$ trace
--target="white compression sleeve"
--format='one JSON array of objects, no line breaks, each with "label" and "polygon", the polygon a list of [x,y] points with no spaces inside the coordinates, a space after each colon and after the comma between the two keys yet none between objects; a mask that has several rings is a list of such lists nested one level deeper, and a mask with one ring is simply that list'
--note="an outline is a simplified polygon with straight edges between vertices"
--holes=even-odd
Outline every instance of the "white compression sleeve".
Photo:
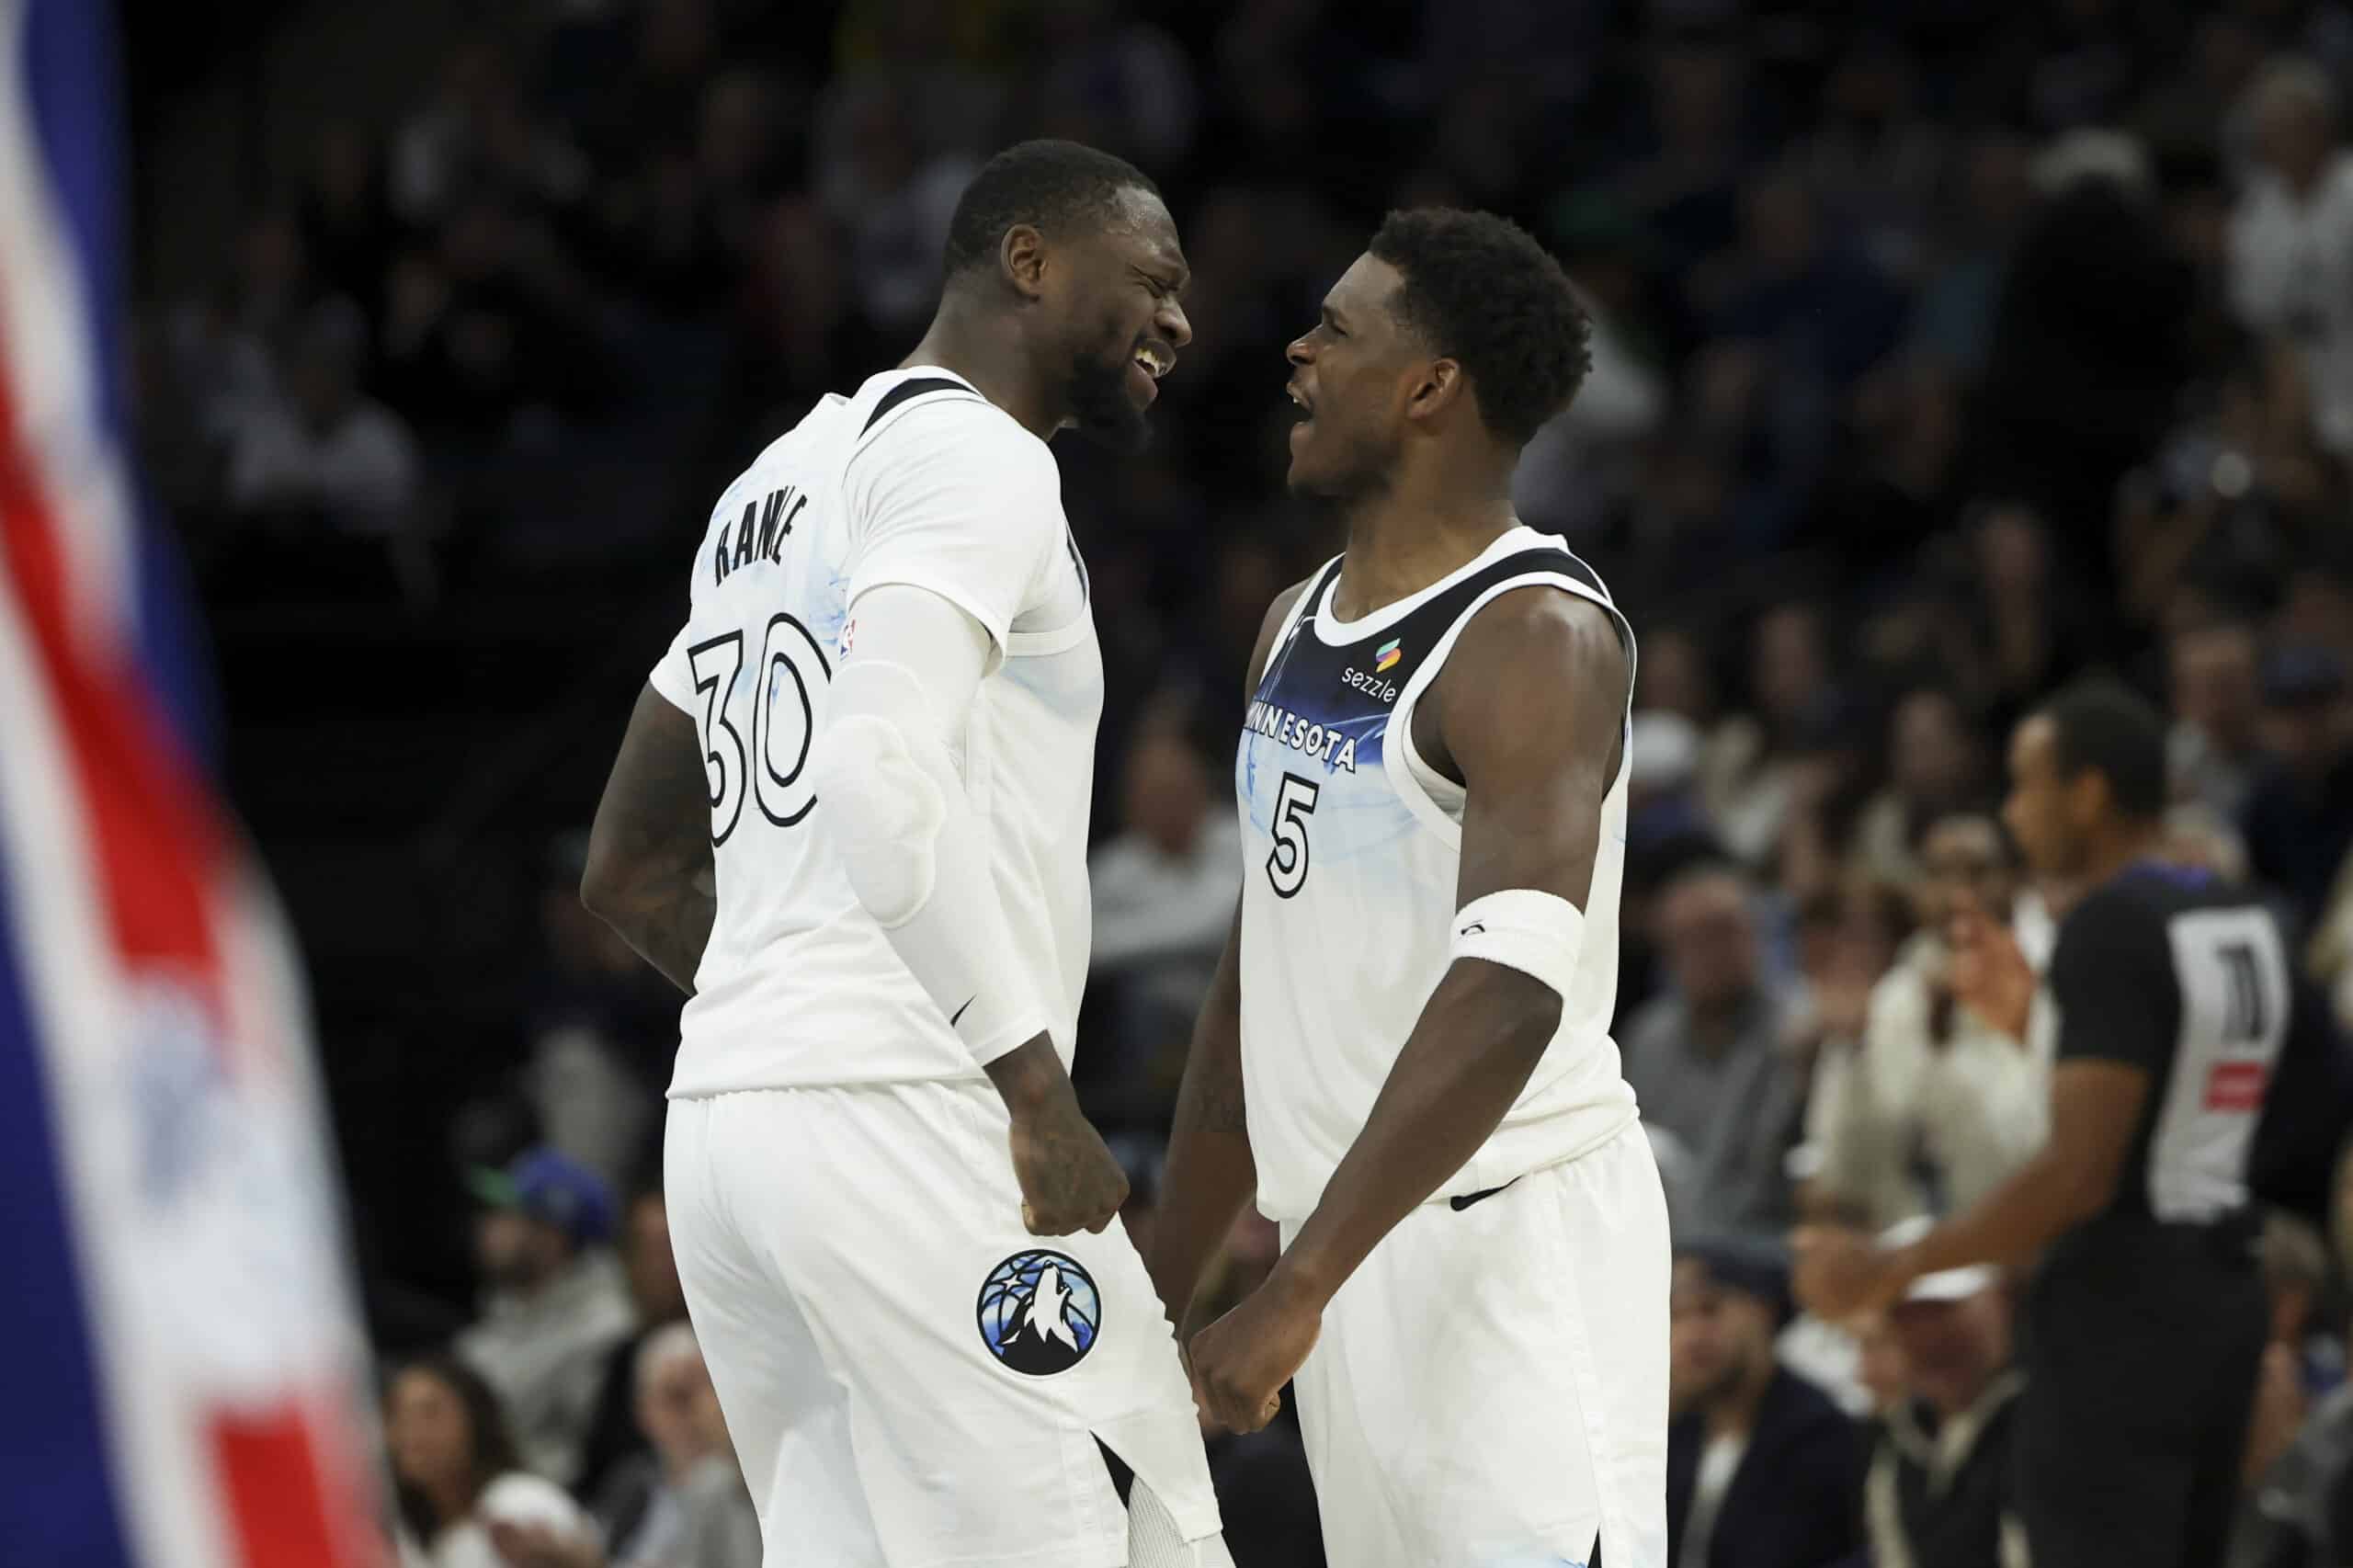
[{"label": "white compression sleeve", "polygon": [[884,585],[859,596],[854,606],[855,642],[834,680],[813,765],[821,809],[856,895],[975,1058],[983,1066],[1048,1028],[1046,1009],[1014,955],[990,872],[986,833],[969,803],[959,765],[962,741],[991,646],[979,622],[938,595],[911,586]]},{"label": "white compression sleeve", "polygon": [[1132,1483],[1129,1501],[1129,1568],[1234,1568],[1222,1533],[1188,1542],[1183,1537],[1172,1513],[1139,1477]]}]

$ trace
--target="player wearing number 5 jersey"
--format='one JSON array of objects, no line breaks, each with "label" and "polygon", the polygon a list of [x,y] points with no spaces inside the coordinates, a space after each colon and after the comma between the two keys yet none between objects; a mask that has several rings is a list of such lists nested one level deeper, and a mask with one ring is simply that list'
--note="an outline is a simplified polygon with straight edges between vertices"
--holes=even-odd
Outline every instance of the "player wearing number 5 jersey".
[{"label": "player wearing number 5 jersey", "polygon": [[1258,1292],[1188,1340],[1198,1391],[1228,1425],[1258,1426],[1293,1375],[1331,1562],[1353,1568],[1463,1568],[1588,1562],[1598,1538],[1610,1568],[1663,1568],[1669,1244],[1660,1183],[1610,1037],[1626,801],[1624,753],[1635,649],[1626,619],[1586,564],[1513,517],[1509,484],[1521,445],[1571,397],[1584,370],[1586,326],[1558,266],[1522,231],[1483,213],[1396,213],[1325,298],[1321,324],[1293,344],[1291,490],[1342,514],[1347,550],[1269,613],[1251,679],[1235,775],[1246,848],[1242,908],[1192,1046],[1166,1175],[1153,1269],[1166,1301],[1186,1302],[1217,1236],[1248,1199],[1281,1226],[1283,1256]]},{"label": "player wearing number 5 jersey", "polygon": [[1067,142],[1028,142],[997,156],[977,176],[953,216],[940,312],[907,363],[821,403],[722,494],[692,560],[689,616],[642,695],[596,824],[584,897],[688,993],[664,1151],[673,1242],[690,1311],[762,1521],[767,1561],[856,1568],[1229,1568],[1185,1376],[1142,1265],[1116,1217],[1126,1183],[1074,1097],[1066,1073],[1089,942],[1085,848],[1102,673],[1085,567],[1063,516],[1049,437],[1071,424],[1130,448],[1188,328],[1176,299],[1188,275],[1173,226],[1151,183],[1120,161]]}]

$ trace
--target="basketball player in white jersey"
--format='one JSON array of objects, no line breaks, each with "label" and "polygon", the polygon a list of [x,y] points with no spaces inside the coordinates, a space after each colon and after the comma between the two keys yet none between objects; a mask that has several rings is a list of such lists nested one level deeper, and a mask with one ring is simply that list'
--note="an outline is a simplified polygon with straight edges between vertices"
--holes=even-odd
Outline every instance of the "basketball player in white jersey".
[{"label": "basketball player in white jersey", "polygon": [[1324,301],[1320,324],[1292,344],[1292,490],[1336,506],[1347,527],[1347,552],[1274,605],[1255,659],[1236,770],[1246,879],[1236,922],[1192,1046],[1170,1152],[1153,1269],[1165,1301],[1182,1306],[1234,1213],[1250,1199],[1281,1227],[1282,1258],[1258,1291],[1188,1340],[1197,1392],[1229,1426],[1262,1426],[1294,1377],[1330,1561],[1352,1568],[1482,1568],[1589,1563],[1598,1543],[1609,1568],[1663,1568],[1669,1242],[1660,1182],[1611,1039],[1633,642],[1626,621],[1586,563],[1513,516],[1509,485],[1522,444],[1571,398],[1586,367],[1586,324],[1558,267],[1523,231],[1487,214],[1428,210],[1392,214]]},{"label": "basketball player in white jersey", "polygon": [[980,172],[953,215],[940,312],[906,363],[822,403],[722,494],[693,557],[690,614],[640,699],[595,826],[584,897],[687,992],[664,1151],[673,1244],[690,1310],[763,1525],[767,1562],[843,1568],[1228,1568],[1189,1388],[1146,1271],[1116,1216],[1127,1184],[1076,1103],[1066,1074],[1089,942],[1084,851],[1103,676],[1084,567],[1063,516],[1050,437],[1073,424],[1133,449],[1156,386],[1190,332],[1177,298],[1188,276],[1173,225],[1151,182],[1118,159],[1067,142],[1026,142]]}]

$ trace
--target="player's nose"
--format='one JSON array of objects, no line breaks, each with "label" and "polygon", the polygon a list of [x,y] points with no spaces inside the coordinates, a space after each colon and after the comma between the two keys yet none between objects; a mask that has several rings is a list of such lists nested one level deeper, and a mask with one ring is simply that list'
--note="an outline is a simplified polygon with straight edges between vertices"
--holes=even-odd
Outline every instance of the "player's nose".
[{"label": "player's nose", "polygon": [[1289,343],[1285,351],[1286,358],[1292,365],[1304,367],[1313,358],[1309,340],[1310,335],[1303,335]]},{"label": "player's nose", "polygon": [[1189,344],[1193,336],[1188,318],[1180,304],[1172,299],[1164,302],[1154,316],[1154,324],[1176,348],[1181,349]]}]

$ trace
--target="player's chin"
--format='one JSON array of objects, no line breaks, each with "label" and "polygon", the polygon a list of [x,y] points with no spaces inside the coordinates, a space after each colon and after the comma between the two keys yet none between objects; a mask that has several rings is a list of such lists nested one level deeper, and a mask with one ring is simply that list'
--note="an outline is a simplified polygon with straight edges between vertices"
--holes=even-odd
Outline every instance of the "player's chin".
[{"label": "player's chin", "polygon": [[1337,493],[1337,487],[1331,483],[1329,475],[1320,471],[1312,453],[1305,453],[1295,449],[1290,458],[1286,476],[1287,489],[1294,498],[1325,500],[1332,499]]}]

